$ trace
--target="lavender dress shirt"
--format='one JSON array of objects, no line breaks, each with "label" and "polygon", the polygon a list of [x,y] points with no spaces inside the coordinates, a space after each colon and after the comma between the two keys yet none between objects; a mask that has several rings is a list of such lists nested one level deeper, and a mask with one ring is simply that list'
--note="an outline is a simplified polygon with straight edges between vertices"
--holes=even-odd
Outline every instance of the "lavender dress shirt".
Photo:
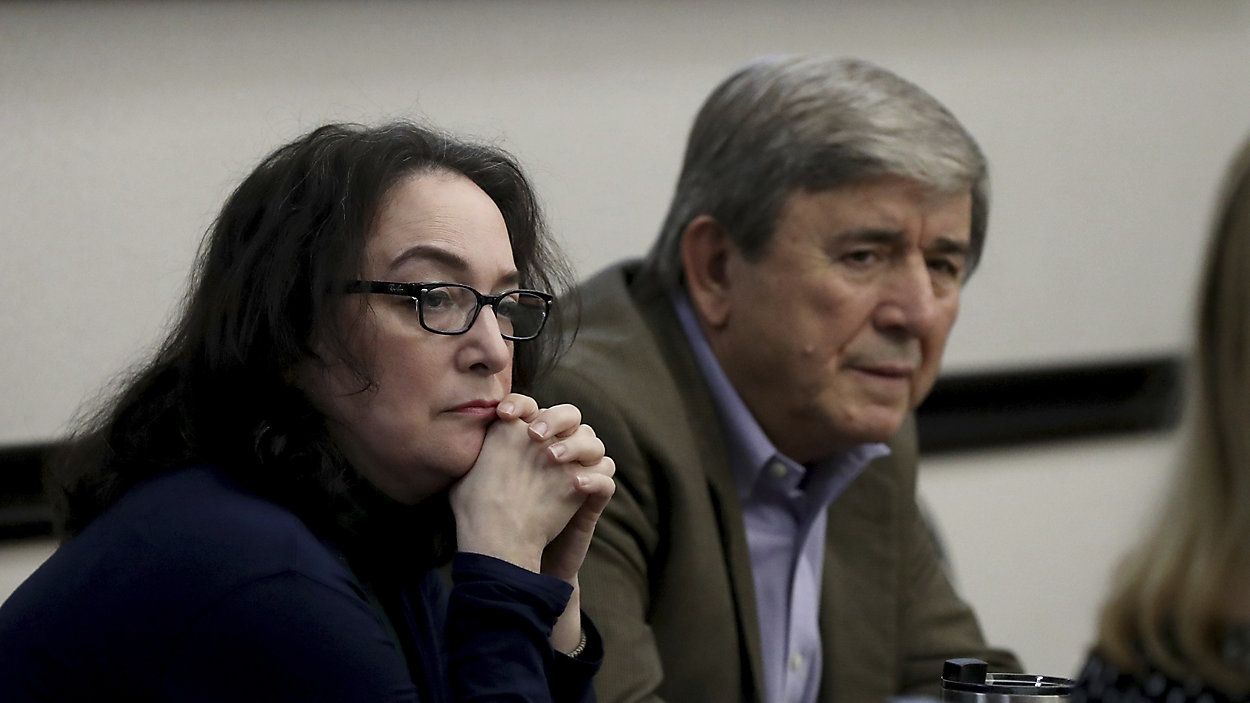
[{"label": "lavender dress shirt", "polygon": [[822,653],[818,621],[827,509],[872,460],[890,453],[886,444],[864,444],[805,467],[779,452],[763,431],[723,371],[703,333],[688,298],[681,292],[674,295],[673,306],[700,368],[710,388],[728,444],[726,448],[742,507],[752,568],[760,630],[766,700],[770,703],[815,703],[820,686]]}]

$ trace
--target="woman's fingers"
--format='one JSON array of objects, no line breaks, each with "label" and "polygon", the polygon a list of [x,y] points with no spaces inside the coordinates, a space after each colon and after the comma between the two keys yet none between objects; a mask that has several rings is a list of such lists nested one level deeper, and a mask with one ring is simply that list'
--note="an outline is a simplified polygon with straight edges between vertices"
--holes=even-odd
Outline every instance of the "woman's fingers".
[{"label": "woman's fingers", "polygon": [[502,399],[497,407],[497,415],[504,420],[517,419],[528,423],[538,416],[540,409],[537,402],[531,397],[518,393],[510,393]]},{"label": "woman's fingers", "polygon": [[571,433],[566,437],[550,444],[547,448],[547,454],[552,460],[562,464],[575,462],[587,466],[593,465],[603,459],[606,452],[603,442],[595,436],[593,431],[588,425],[581,425],[577,430]]},{"label": "woman's fingers", "polygon": [[575,583],[599,519],[615,491],[615,483],[611,477],[615,467],[611,459],[605,458],[593,467],[586,467],[578,472],[575,478],[577,495],[582,496],[582,503],[558,535],[544,549],[541,561],[543,572],[571,583]]},{"label": "woman's fingers", "polygon": [[604,505],[613,494],[615,489],[615,483],[612,477],[615,472],[615,463],[611,458],[605,456],[596,464],[582,467],[578,472],[575,478],[575,485],[577,492],[588,498],[595,497],[603,498]]},{"label": "woman's fingers", "polygon": [[578,408],[570,404],[560,404],[538,411],[535,417],[528,420],[530,437],[537,440],[544,440],[568,436],[578,431],[581,426],[581,414]]},{"label": "woman's fingers", "polygon": [[[570,404],[562,404],[547,408],[540,408],[534,398],[518,393],[511,393],[504,398],[497,407],[497,413],[502,420],[516,419],[528,424],[528,431],[531,438],[538,441],[560,440],[587,433],[593,436],[593,430],[581,423],[581,410]],[[551,455],[557,460],[560,450]]]},{"label": "woman's fingers", "polygon": [[[568,407],[576,411],[576,424],[572,424],[562,432],[557,433],[553,433],[555,437],[560,438],[568,437],[576,433],[587,433],[594,437],[596,434],[591,426],[586,424],[581,424],[581,417],[580,410],[571,405],[566,407]],[[573,420],[574,416],[570,415],[565,419]]]},{"label": "woman's fingers", "polygon": [[[604,462],[608,465],[606,471],[583,471],[576,476],[576,485],[578,492],[587,497],[587,506],[592,507],[598,505],[605,506],[614,493],[615,489],[615,482],[611,477],[614,470],[614,466],[610,458],[605,458]],[[601,506],[598,510],[594,510],[595,514],[601,511]]]},{"label": "woman's fingers", "polygon": [[543,409],[529,396],[516,393],[505,396],[497,408],[498,421],[492,424],[472,469],[452,487],[452,508],[456,515],[458,544],[463,549],[497,557],[531,570],[543,570],[574,583],[598,520],[614,492],[614,462],[605,455],[605,446],[589,426],[582,424],[579,409],[566,403]]},{"label": "woman's fingers", "polygon": [[[490,426],[480,454],[471,470],[451,488],[451,502],[456,521],[458,543],[463,550],[490,555],[537,572],[545,546],[563,530],[585,501],[577,486],[576,476],[583,468],[576,464],[552,465],[545,442],[536,442],[529,435],[527,424],[519,419],[501,420]],[[578,449],[578,453],[594,449]]]}]

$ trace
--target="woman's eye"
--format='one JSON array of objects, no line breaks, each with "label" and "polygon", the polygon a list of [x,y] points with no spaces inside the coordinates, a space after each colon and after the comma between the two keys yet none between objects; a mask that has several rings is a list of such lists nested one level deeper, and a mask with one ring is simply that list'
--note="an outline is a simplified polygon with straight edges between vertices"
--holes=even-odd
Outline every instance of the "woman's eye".
[{"label": "woman's eye", "polygon": [[452,306],[451,296],[446,291],[438,290],[429,290],[424,294],[423,303],[427,309],[438,309]]}]

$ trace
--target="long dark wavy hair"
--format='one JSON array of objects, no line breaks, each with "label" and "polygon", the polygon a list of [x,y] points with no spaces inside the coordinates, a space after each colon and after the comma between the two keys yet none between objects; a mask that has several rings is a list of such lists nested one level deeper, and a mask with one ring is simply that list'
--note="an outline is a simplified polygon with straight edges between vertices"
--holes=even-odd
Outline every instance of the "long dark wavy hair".
[{"label": "long dark wavy hair", "polygon": [[[182,314],[153,358],[134,372],[110,401],[83,422],[66,450],[54,459],[51,472],[52,496],[62,534],[73,536],[138,482],[159,473],[198,463],[218,464],[250,487],[293,508],[310,525],[352,536],[378,516],[399,512],[348,467],[326,434],[324,419],[290,382],[293,367],[312,356],[313,333],[359,377],[362,393],[374,386],[367,367],[345,343],[350,331],[329,311],[342,282],[359,277],[367,238],[392,188],[408,175],[444,170],[464,175],[481,188],[502,211],[522,286],[554,292],[568,287],[569,271],[549,241],[532,188],[513,158],[494,147],[470,143],[413,123],[398,122],[375,127],[331,123],[269,153],[230,195],[202,243]],[[523,392],[554,358],[561,330],[549,328],[540,338],[515,345],[514,387]],[[445,498],[439,509],[416,510],[434,523],[447,524]],[[550,324],[558,328],[560,315],[553,315]]]}]

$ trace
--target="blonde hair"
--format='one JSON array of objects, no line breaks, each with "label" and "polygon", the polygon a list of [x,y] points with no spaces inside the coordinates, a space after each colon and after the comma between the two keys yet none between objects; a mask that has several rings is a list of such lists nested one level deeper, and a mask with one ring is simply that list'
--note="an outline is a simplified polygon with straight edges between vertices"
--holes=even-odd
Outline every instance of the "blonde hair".
[{"label": "blonde hair", "polygon": [[1142,670],[1144,657],[1178,679],[1196,675],[1222,690],[1240,693],[1250,691],[1250,673],[1227,663],[1223,649],[1230,622],[1228,611],[1230,596],[1250,583],[1250,308],[1250,145],[1248,141],[1231,164],[1214,224],[1199,300],[1190,436],[1185,454],[1154,526],[1121,565],[1100,622],[1099,648],[1103,655],[1129,670]]}]

